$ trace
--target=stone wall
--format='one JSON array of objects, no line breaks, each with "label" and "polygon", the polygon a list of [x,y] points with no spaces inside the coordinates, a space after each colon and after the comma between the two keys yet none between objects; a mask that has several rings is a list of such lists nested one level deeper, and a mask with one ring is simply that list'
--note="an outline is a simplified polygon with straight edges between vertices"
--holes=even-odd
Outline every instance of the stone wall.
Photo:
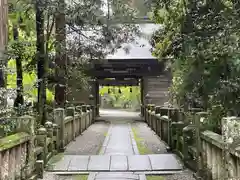
[{"label": "stone wall", "polygon": [[239,139],[240,141],[240,118],[238,117],[226,117],[228,118],[223,118],[222,121],[222,131],[223,137],[225,141],[232,144],[233,143],[240,142]]}]

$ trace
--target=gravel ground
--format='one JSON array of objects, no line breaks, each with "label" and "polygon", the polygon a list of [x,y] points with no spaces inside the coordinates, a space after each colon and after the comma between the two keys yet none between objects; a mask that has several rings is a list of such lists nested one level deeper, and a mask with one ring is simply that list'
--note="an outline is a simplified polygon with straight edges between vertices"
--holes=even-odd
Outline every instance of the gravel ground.
[{"label": "gravel ground", "polygon": [[[154,154],[165,153],[167,152],[165,145],[153,131],[148,127],[146,123],[140,122],[136,122],[132,124],[132,128],[136,131],[137,136],[141,142],[148,150],[149,151]],[[182,173],[171,175],[160,175],[165,178],[163,179],[165,180],[195,180],[195,178],[193,176],[193,172],[188,169],[184,169]]]},{"label": "gravel ground", "polygon": [[[97,122],[90,126],[87,130],[83,132],[83,134],[77,137],[75,141],[67,145],[65,152],[65,154],[72,155],[94,155],[98,154],[109,128],[109,123],[104,122],[100,121],[102,122]],[[43,180],[82,180],[81,176],[65,175],[60,175],[62,176],[52,174],[51,172],[46,172],[45,171]]]},{"label": "gravel ground", "polygon": [[107,123],[103,121],[104,122],[97,122],[90,126],[87,130],[83,132],[83,134],[77,137],[75,141],[73,141],[67,145],[65,152],[65,154],[72,155],[94,155],[98,154],[101,147],[108,131],[109,123]]}]

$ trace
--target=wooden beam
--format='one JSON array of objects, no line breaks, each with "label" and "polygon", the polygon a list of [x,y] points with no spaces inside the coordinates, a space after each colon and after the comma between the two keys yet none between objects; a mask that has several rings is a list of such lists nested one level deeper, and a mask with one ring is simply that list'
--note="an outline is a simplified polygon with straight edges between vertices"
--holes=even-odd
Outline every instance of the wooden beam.
[{"label": "wooden beam", "polygon": [[98,81],[99,85],[104,86],[138,86],[139,84],[138,80],[134,79],[126,80],[105,80],[99,79]]}]

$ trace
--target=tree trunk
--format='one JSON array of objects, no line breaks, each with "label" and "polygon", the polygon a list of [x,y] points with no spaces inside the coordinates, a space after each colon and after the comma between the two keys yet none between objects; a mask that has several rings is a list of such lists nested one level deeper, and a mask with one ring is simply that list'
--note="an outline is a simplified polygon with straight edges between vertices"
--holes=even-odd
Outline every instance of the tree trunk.
[{"label": "tree trunk", "polygon": [[42,124],[44,124],[46,120],[46,112],[44,111],[46,103],[46,92],[45,73],[45,67],[44,69],[45,63],[45,47],[44,28],[44,9],[42,0],[38,0],[37,2],[36,0],[36,24],[37,40],[36,44],[37,54],[37,65],[38,85],[38,104],[37,108],[39,115],[39,122]]},{"label": "tree trunk", "polygon": [[[16,66],[17,78],[16,82],[17,86],[17,96],[14,102],[14,107],[19,108],[22,104],[23,106],[24,101],[23,94],[23,77],[22,60],[21,55],[18,54],[16,58]],[[19,34],[18,27],[17,25],[13,25],[13,38],[15,42],[18,42],[19,38]]]},{"label": "tree trunk", "polygon": [[0,0],[0,105],[2,106],[6,106],[6,98],[5,94],[6,90],[6,76],[4,72],[5,69],[7,65],[7,59],[5,53],[6,49],[7,49],[8,29],[7,27],[8,23],[8,5],[7,0]]},{"label": "tree trunk", "polygon": [[65,26],[66,28],[65,11],[64,13],[65,8],[65,4],[64,0],[59,0],[58,11],[56,14],[55,29],[56,27],[56,50],[55,65],[56,63],[55,75],[57,82],[56,86],[55,87],[55,98],[56,106],[60,107],[64,107],[65,106],[66,96],[66,69],[67,65],[66,46],[66,31]]}]

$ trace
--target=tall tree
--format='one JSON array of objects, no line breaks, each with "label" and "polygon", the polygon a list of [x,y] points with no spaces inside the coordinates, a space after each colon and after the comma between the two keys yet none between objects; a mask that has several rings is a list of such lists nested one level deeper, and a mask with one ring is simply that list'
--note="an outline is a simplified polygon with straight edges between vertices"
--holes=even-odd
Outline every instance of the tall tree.
[{"label": "tall tree", "polygon": [[55,102],[58,107],[64,107],[66,99],[66,71],[67,65],[66,46],[66,28],[65,9],[65,1],[63,0],[59,0],[58,3],[58,7],[56,12],[55,27],[56,40],[56,44],[55,51],[56,49],[55,64],[55,77],[57,81],[57,83],[55,86]]},{"label": "tall tree", "polygon": [[22,47],[19,38],[19,26],[22,22],[23,20],[20,14],[17,9],[17,2],[12,2],[10,3],[9,4],[9,15],[11,18],[11,15],[15,17],[15,19],[12,19],[10,18],[12,25],[12,38],[14,42],[13,45],[14,57],[16,61],[16,70],[17,76],[16,80],[17,90],[17,95],[14,101],[14,107],[19,108],[24,103],[23,92],[23,71],[22,64],[23,54],[21,49],[25,49],[23,48]]},{"label": "tall tree", "polygon": [[45,76],[44,78],[45,74],[45,46],[44,27],[44,1],[42,0],[37,0],[36,3],[36,27],[37,39],[36,43],[37,57],[37,62],[38,88],[38,106],[39,120],[41,124],[44,124],[46,116],[46,112],[44,111],[46,102],[46,92]]},{"label": "tall tree", "polygon": [[[17,78],[16,82],[17,86],[17,96],[14,102],[14,107],[15,107],[19,108],[22,104],[23,106],[24,101],[23,94],[23,72],[22,63],[22,59],[20,54],[17,54],[16,59],[16,66]],[[19,33],[18,26],[17,24],[13,24],[13,38],[15,42],[18,42],[19,40]]]},{"label": "tall tree", "polygon": [[5,90],[6,92],[6,79],[5,74],[4,72],[6,67],[7,61],[5,54],[7,47],[8,31],[7,33],[8,15],[8,5],[7,0],[0,0],[0,92],[1,100],[0,104],[2,105],[6,105]]}]

